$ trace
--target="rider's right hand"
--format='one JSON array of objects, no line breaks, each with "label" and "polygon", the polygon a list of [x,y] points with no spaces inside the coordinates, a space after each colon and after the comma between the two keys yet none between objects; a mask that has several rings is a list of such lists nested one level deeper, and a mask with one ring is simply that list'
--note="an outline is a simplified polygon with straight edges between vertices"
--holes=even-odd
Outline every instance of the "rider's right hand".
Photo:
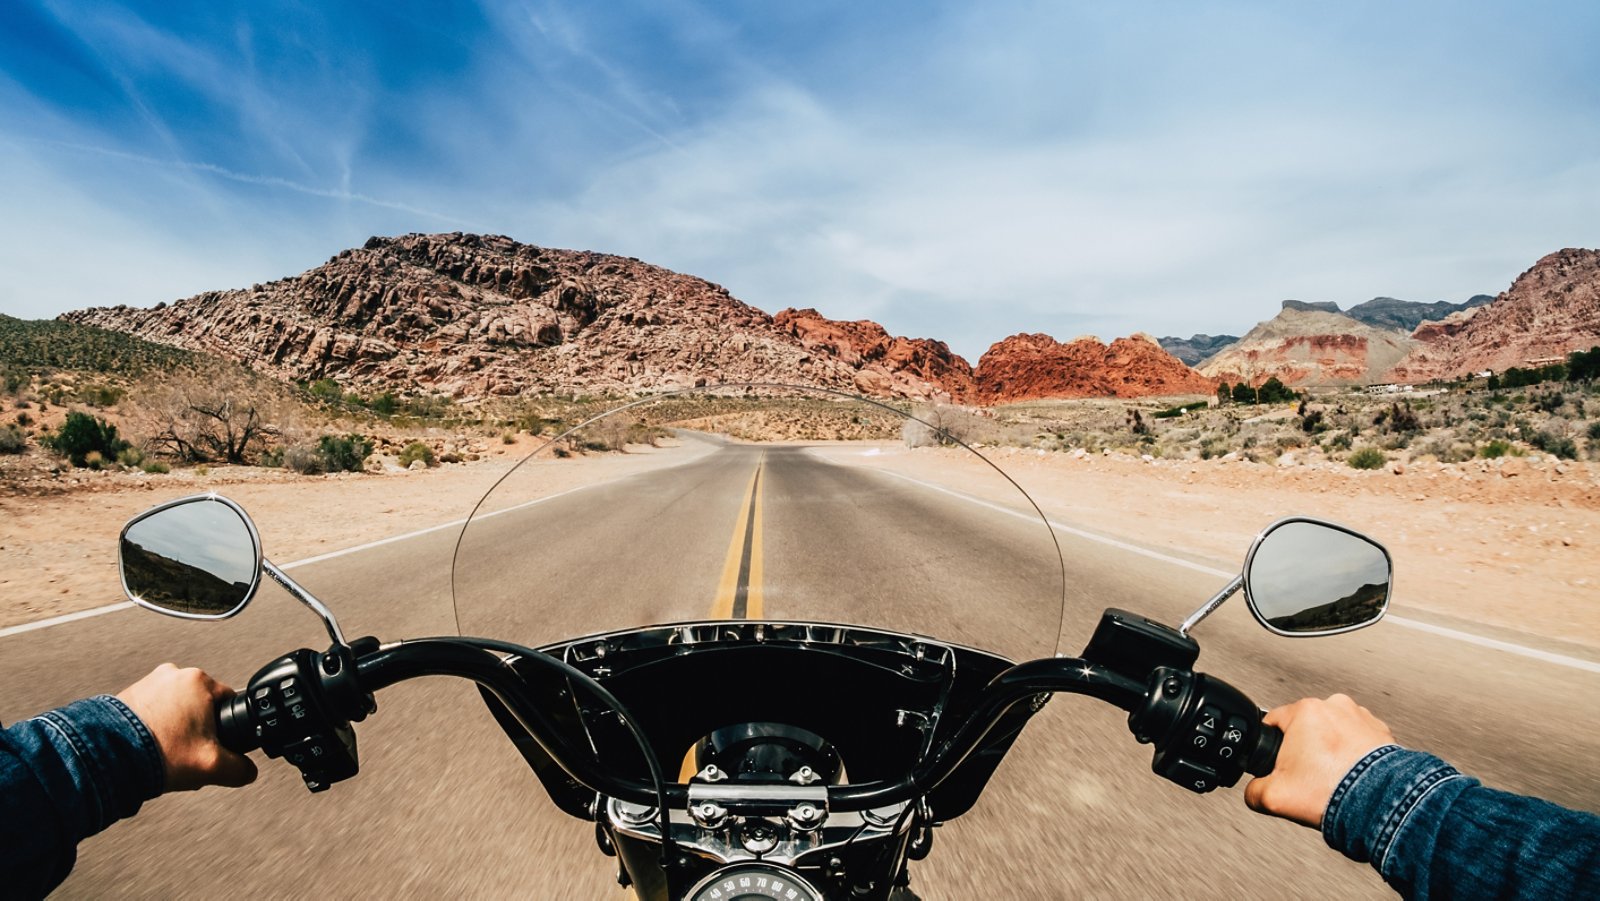
[{"label": "rider's right hand", "polygon": [[180,669],[167,662],[116,695],[147,725],[159,745],[165,766],[165,791],[193,790],[209,785],[234,787],[248,784],[256,778],[257,768],[251,760],[224,747],[219,743],[216,730],[216,704],[233,696],[233,691],[197,668]]},{"label": "rider's right hand", "polygon": [[1283,730],[1284,736],[1272,774],[1254,779],[1245,788],[1245,802],[1256,811],[1288,819],[1318,829],[1331,796],[1345,775],[1370,751],[1395,741],[1388,727],[1365,708],[1341,693],[1324,700],[1309,698],[1274,709],[1263,720]]}]

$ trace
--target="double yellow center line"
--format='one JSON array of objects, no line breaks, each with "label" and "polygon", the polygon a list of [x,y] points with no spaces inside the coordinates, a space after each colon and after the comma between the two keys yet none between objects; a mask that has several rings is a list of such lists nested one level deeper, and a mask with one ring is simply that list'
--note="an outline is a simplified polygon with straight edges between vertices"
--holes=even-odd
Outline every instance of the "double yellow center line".
[{"label": "double yellow center line", "polygon": [[759,619],[763,617],[762,508],[761,482],[764,470],[764,452],[744,494],[710,616],[715,619]]}]

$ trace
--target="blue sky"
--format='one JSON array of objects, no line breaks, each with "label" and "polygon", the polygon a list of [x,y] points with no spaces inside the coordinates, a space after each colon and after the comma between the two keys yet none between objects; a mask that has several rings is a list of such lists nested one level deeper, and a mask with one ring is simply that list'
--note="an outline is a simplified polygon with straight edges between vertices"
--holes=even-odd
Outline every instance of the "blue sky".
[{"label": "blue sky", "polygon": [[1600,3],[1260,3],[608,2],[169,2],[138,4],[12,0],[0,12],[0,312],[37,318],[88,305],[153,303],[298,273],[375,234],[452,230],[503,233],[529,243],[623,253],[713,280],[763,310],[810,305],[835,318],[876,318],[895,333],[941,337],[974,360],[992,342],[1018,331],[1101,335],[1242,332],[1288,297],[1352,304],[1381,294],[1426,301],[1497,292],[1546,252],[1600,242]]}]

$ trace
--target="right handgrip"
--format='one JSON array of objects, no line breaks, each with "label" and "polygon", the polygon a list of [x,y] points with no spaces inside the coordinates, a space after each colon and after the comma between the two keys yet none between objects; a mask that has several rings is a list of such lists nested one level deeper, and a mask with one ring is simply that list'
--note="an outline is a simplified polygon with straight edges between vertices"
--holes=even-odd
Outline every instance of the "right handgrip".
[{"label": "right handgrip", "polygon": [[1259,727],[1259,734],[1254,748],[1248,756],[1246,770],[1251,775],[1259,777],[1269,775],[1274,768],[1283,737],[1283,732],[1279,728],[1262,722]]},{"label": "right handgrip", "polygon": [[262,746],[252,718],[248,698],[242,694],[238,694],[217,704],[217,734],[219,743],[234,753],[244,754],[258,749]]}]

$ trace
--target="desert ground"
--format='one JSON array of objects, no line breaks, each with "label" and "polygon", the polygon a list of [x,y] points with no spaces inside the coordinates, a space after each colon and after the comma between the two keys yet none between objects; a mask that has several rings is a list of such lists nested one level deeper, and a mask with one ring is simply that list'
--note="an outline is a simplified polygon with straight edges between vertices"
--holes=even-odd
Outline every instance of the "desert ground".
[{"label": "desert ground", "polygon": [[[1367,532],[1388,547],[1396,560],[1396,611],[1421,610],[1451,620],[1600,651],[1600,552],[1600,465],[1534,455],[1448,464],[1425,462],[1368,472],[1333,466],[1284,466],[1237,460],[1163,460],[1118,453],[1053,452],[1001,447],[983,451],[1026,488],[1051,519],[1144,546],[1217,562],[1240,561],[1252,537],[1269,522],[1288,513],[1321,516]],[[489,486],[535,445],[526,435],[515,444],[495,445],[476,461],[417,470],[308,476],[254,467],[216,467],[165,474],[80,472],[65,492],[51,496],[0,496],[0,629],[120,602],[115,539],[122,522],[156,502],[212,490],[240,501],[258,522],[268,557],[284,563],[460,520]],[[909,448],[895,442],[835,442],[821,451],[841,461],[884,467],[934,483],[960,488],[968,484],[970,454],[952,448]],[[691,445],[635,453],[582,455],[534,462],[543,488],[555,492],[661,465],[698,451]]]}]

